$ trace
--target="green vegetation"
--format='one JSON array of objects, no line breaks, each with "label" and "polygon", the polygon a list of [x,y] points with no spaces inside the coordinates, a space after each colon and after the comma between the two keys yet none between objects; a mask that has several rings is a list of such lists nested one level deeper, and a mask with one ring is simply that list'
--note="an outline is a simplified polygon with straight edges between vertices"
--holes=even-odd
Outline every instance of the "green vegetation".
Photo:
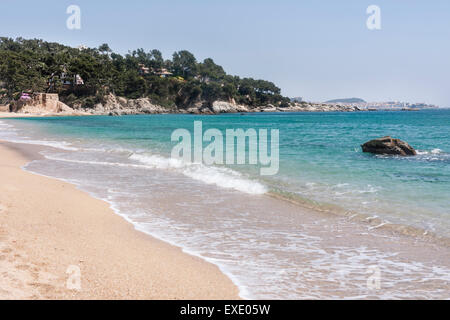
[{"label": "green vegetation", "polygon": [[[199,63],[191,52],[185,51],[175,52],[171,60],[164,60],[160,51],[154,50],[147,52],[141,49],[130,52],[124,56],[113,52],[106,43],[96,48],[86,48],[80,49],[36,39],[26,40],[21,38],[13,39],[2,37],[0,41],[0,104],[17,99],[22,91],[33,91],[58,93],[63,101],[70,105],[77,103],[90,107],[101,101],[105,95],[110,93],[128,98],[149,97],[154,103],[167,107],[185,108],[198,103],[209,104],[217,100],[232,101],[250,106],[275,105],[288,105],[289,99],[280,95],[280,89],[271,82],[229,75],[210,58]],[[68,84],[67,79],[74,79],[78,74],[85,83],[78,85],[73,80]]]}]

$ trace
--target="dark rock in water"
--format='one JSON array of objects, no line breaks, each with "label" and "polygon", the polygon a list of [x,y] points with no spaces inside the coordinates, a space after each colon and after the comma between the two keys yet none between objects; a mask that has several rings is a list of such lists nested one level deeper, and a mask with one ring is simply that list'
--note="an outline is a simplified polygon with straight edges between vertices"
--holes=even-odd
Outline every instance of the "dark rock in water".
[{"label": "dark rock in water", "polygon": [[365,143],[361,145],[363,152],[378,154],[385,154],[407,156],[411,156],[417,154],[414,148],[407,143],[399,139],[395,139],[389,136],[381,138],[372,140]]}]

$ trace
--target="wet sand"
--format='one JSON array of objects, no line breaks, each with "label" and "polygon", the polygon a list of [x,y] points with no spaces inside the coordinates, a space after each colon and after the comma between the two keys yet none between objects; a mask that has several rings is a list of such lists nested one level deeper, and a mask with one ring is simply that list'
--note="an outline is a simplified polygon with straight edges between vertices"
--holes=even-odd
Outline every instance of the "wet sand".
[{"label": "wet sand", "polygon": [[216,266],[182,252],[180,248],[165,243],[140,232],[110,209],[107,203],[93,198],[70,184],[26,172],[20,168],[34,155],[29,146],[25,149],[0,141],[0,299],[238,299],[238,289]]}]

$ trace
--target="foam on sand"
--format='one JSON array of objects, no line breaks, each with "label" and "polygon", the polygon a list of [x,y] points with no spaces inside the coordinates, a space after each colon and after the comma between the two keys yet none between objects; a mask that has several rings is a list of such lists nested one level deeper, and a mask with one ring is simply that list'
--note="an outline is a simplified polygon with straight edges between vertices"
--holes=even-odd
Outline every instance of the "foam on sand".
[{"label": "foam on sand", "polygon": [[215,185],[219,187],[232,189],[250,194],[263,194],[267,192],[267,188],[260,183],[246,178],[240,173],[230,169],[226,168],[207,166],[201,164],[181,162],[182,160],[166,158],[158,155],[144,154],[133,154],[129,158],[135,160],[154,168],[163,169],[174,170],[181,173],[186,176],[205,183]]}]

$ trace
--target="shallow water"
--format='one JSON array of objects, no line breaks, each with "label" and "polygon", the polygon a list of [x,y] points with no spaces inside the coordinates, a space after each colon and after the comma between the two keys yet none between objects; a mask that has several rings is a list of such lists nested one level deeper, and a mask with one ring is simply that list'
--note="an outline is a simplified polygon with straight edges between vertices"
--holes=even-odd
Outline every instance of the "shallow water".
[{"label": "shallow water", "polygon": [[[216,264],[238,284],[244,298],[415,298],[450,298],[450,265],[448,247],[438,254],[429,245],[394,234],[372,231],[371,227],[352,222],[348,217],[335,217],[310,211],[268,196],[268,192],[290,197],[323,208],[380,217],[383,221],[413,226],[449,237],[449,223],[450,158],[447,152],[450,140],[450,111],[394,112],[337,114],[280,114],[203,116],[165,115],[113,117],[53,118],[17,120],[0,120],[0,139],[55,147],[42,150],[46,158],[27,164],[26,169],[37,173],[70,181],[99,198],[109,201],[115,210],[141,230],[177,245]],[[173,145],[170,141],[172,130],[179,128],[193,129],[193,120],[202,120],[204,128],[256,128],[280,129],[280,172],[275,176],[261,177],[254,166],[213,167],[170,160],[168,156]],[[417,148],[420,154],[415,158],[382,157],[363,154],[358,146],[364,141],[387,134],[401,138]],[[378,270],[381,274],[381,289],[369,289],[367,281]]]}]

